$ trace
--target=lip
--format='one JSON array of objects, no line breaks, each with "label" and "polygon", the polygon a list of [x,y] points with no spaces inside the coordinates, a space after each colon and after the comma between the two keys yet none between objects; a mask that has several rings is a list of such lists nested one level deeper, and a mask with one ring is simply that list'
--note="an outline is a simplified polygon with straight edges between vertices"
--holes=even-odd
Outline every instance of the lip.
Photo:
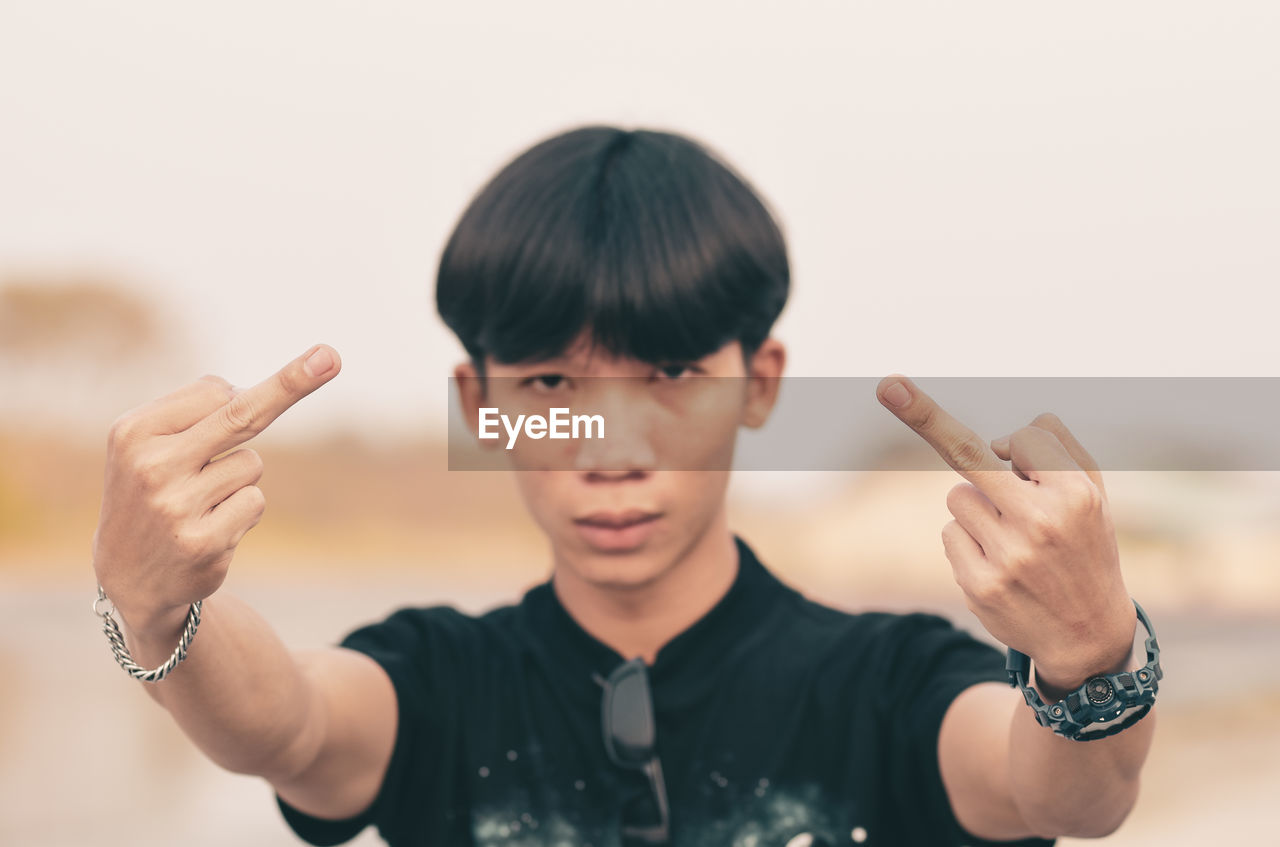
[{"label": "lip", "polygon": [[655,532],[663,513],[637,509],[620,511],[598,511],[572,520],[582,538],[592,547],[603,552],[621,552],[638,548]]},{"label": "lip", "polygon": [[602,510],[574,519],[575,524],[594,526],[612,529],[621,529],[661,517],[662,513],[639,509],[630,509],[622,511],[614,511]]}]

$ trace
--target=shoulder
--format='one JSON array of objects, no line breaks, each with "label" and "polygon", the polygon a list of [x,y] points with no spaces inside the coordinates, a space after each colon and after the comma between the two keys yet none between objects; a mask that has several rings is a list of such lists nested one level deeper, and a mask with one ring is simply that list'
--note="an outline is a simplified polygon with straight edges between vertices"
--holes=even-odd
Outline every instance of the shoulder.
[{"label": "shoulder", "polygon": [[803,650],[829,677],[872,687],[880,699],[941,684],[948,688],[962,687],[975,681],[1004,679],[1004,658],[1002,650],[964,630],[942,615],[924,611],[896,612],[880,610],[848,611],[796,594],[786,604],[785,621],[775,633],[781,655],[790,655],[787,651]]},{"label": "shoulder", "polygon": [[386,645],[411,642],[428,638],[434,635],[465,631],[472,626],[475,618],[452,605],[441,605],[400,607],[381,620],[361,625],[346,636],[343,643],[348,646],[353,642],[364,643],[368,642]]},{"label": "shoulder", "polygon": [[784,606],[787,627],[798,635],[812,638],[848,649],[852,648],[893,653],[918,649],[933,641],[944,642],[953,639],[970,639],[969,635],[941,615],[922,611],[898,612],[872,609],[860,610],[844,609],[817,600],[793,590]]},{"label": "shoulder", "polygon": [[515,627],[515,607],[510,604],[498,606],[481,613],[466,612],[451,603],[424,606],[408,606],[397,609],[381,620],[360,626],[349,633],[341,642],[341,646],[368,653],[376,658],[391,655],[410,657],[436,653],[451,654],[463,662],[474,654],[503,643],[510,644],[517,642],[512,634]]}]

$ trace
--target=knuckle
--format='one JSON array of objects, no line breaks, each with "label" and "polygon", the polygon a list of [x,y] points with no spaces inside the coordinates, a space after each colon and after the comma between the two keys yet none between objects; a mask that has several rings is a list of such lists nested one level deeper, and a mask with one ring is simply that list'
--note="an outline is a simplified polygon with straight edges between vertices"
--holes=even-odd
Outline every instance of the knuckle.
[{"label": "knuckle", "polygon": [[266,499],[264,494],[260,488],[256,485],[252,485],[242,489],[247,508],[254,516],[255,521],[261,518],[266,506]]},{"label": "knuckle", "polygon": [[226,381],[219,378],[206,378],[201,379],[201,401],[211,409],[227,402],[235,396],[233,388]]},{"label": "knuckle", "polygon": [[934,428],[937,418],[935,406],[929,403],[921,404],[921,406],[914,419],[914,425],[917,430],[923,432],[929,432]]},{"label": "knuckle", "polygon": [[957,520],[951,520],[943,526],[940,535],[944,549],[949,555],[954,546],[961,541],[966,532]]},{"label": "knuckle", "polygon": [[164,522],[171,525],[179,524],[185,516],[184,511],[173,497],[156,495],[151,499],[150,504],[151,511]]},{"label": "knuckle", "polygon": [[1019,555],[1005,562],[998,578],[999,584],[1007,590],[1011,588],[1022,587],[1028,585],[1028,578],[1035,565],[1032,557],[1028,555]]},{"label": "knuckle", "polygon": [[289,367],[279,372],[276,377],[277,384],[282,391],[289,397],[295,397],[303,394],[303,382],[298,373],[296,367]]},{"label": "knuckle", "polygon": [[1003,581],[1000,577],[985,576],[972,579],[968,581],[966,592],[980,607],[991,607],[999,605],[1006,592]]},{"label": "knuckle", "polygon": [[119,416],[112,424],[108,432],[108,448],[115,449],[125,447],[139,440],[142,431],[140,415],[134,411],[130,411]]},{"label": "knuckle", "polygon": [[154,451],[149,451],[135,455],[129,465],[131,474],[141,488],[148,491],[155,492],[162,488],[167,478],[168,464],[160,454]]},{"label": "knuckle", "polygon": [[222,420],[229,432],[235,434],[255,431],[256,411],[251,400],[244,394],[238,394],[230,399],[223,407]]},{"label": "knuckle", "polygon": [[1068,477],[1068,481],[1064,487],[1064,494],[1069,509],[1075,512],[1092,512],[1100,509],[1102,502],[1102,495],[1096,485],[1083,474],[1073,474]]},{"label": "knuckle", "polygon": [[959,439],[952,443],[949,453],[958,468],[962,470],[977,470],[983,466],[986,454],[985,445],[971,438],[966,437]]},{"label": "knuckle", "polygon": [[1062,429],[1066,429],[1060,419],[1056,414],[1050,412],[1046,412],[1040,414],[1032,420],[1031,425],[1037,427],[1049,430]]},{"label": "knuckle", "polygon": [[244,448],[242,452],[243,454],[243,461],[249,474],[253,476],[255,481],[261,476],[265,468],[264,461],[258,452],[250,448]]},{"label": "knuckle", "polygon": [[212,374],[204,374],[198,381],[207,383],[225,391],[229,391],[233,388],[228,381],[220,376]]},{"label": "knuckle", "polygon": [[1052,544],[1057,541],[1060,535],[1060,526],[1058,520],[1052,515],[1042,509],[1037,508],[1030,512],[1026,518],[1027,533],[1033,544],[1040,545]]},{"label": "knuckle", "polygon": [[971,490],[977,488],[968,482],[962,482],[953,486],[948,492],[946,498],[946,503],[949,509],[954,513],[957,508],[961,508],[971,495]]},{"label": "knuckle", "polygon": [[176,552],[184,559],[197,560],[205,558],[209,551],[209,545],[207,535],[192,528],[183,528],[174,533],[173,541]]},{"label": "knuckle", "polygon": [[1035,558],[1034,547],[1030,545],[1026,545],[1018,543],[1003,550],[999,561],[1003,569],[1011,574],[1021,574],[1034,565]]},{"label": "knuckle", "polygon": [[234,537],[234,543],[237,544],[244,533],[256,526],[261,520],[264,514],[266,506],[265,496],[257,486],[249,486],[242,490],[243,502],[246,515],[244,523]]},{"label": "knuckle", "polygon": [[1034,424],[1029,424],[1025,429],[1028,435],[1043,444],[1055,442],[1060,443],[1056,432],[1045,426]]},{"label": "knuckle", "polygon": [[1019,428],[1009,436],[1010,448],[1012,449],[1016,448],[1021,452],[1030,445],[1031,440],[1035,438],[1038,428],[1030,425]]}]

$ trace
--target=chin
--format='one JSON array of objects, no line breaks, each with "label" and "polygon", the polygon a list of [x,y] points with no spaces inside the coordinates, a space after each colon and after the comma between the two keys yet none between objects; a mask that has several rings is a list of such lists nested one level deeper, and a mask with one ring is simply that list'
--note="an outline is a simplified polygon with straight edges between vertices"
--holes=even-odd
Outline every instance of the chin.
[{"label": "chin", "polygon": [[565,557],[565,563],[584,581],[600,587],[616,589],[637,588],[648,584],[662,575],[670,566],[669,558],[654,550],[642,548],[623,552],[611,551],[604,552],[588,548]]}]

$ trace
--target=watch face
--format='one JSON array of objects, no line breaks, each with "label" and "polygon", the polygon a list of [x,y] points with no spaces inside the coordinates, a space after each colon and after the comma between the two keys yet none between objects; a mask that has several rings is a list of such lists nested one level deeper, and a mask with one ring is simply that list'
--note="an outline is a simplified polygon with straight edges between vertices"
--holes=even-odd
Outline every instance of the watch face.
[{"label": "watch face", "polygon": [[1122,724],[1133,715],[1142,711],[1148,707],[1139,705],[1132,705],[1117,709],[1113,712],[1100,717],[1081,728],[1080,737],[1087,739],[1095,737],[1101,737],[1110,734],[1107,730],[1117,725]]},{"label": "watch face", "polygon": [[1086,694],[1090,703],[1096,706],[1101,706],[1111,701],[1114,697],[1114,690],[1112,684],[1106,679],[1099,676],[1088,681],[1085,686]]}]

